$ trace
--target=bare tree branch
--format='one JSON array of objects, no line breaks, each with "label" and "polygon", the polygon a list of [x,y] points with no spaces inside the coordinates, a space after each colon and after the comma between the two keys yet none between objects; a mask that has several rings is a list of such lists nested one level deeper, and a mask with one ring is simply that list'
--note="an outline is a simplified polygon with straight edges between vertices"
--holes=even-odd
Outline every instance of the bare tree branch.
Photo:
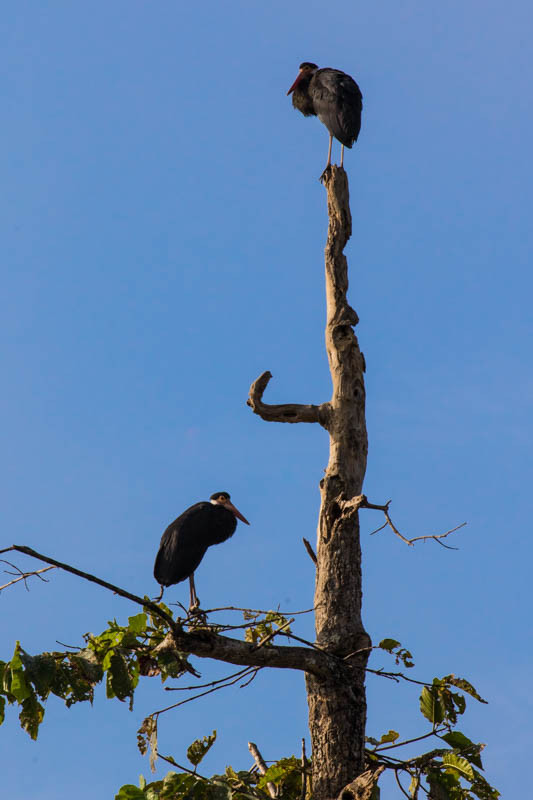
[{"label": "bare tree branch", "polygon": [[310,543],[306,538],[302,538],[302,540],[307,551],[311,559],[314,563],[316,566],[317,564],[317,558],[315,553]]},{"label": "bare tree branch", "polygon": [[[248,742],[248,748],[254,759],[261,775],[265,774],[267,770],[266,764],[256,744],[252,742]],[[277,798],[277,791],[275,785],[271,782],[267,782],[267,787],[271,798]]]},{"label": "bare tree branch", "polygon": [[466,521],[442,534],[434,534],[415,537],[409,539],[403,535],[393,523],[389,513],[390,500],[386,503],[381,505],[370,503],[365,495],[360,495],[354,497],[347,501],[339,500],[339,505],[344,512],[351,512],[356,513],[359,508],[383,511],[386,521],[383,525],[371,532],[370,536],[375,534],[389,526],[398,537],[409,546],[413,546],[415,542],[431,539],[447,549],[454,550],[459,549],[446,544],[439,540],[444,538],[467,525]]},{"label": "bare tree branch", "polygon": [[307,767],[306,753],[305,738],[302,738],[302,752],[301,756],[302,772],[302,785],[301,789],[300,800],[305,800],[307,792],[307,774],[306,765]]},{"label": "bare tree branch", "polygon": [[327,429],[330,407],[328,402],[318,405],[285,404],[273,405],[263,403],[262,396],[272,376],[269,371],[264,371],[251,386],[247,405],[251,407],[254,413],[258,415],[265,421],[296,423],[300,422],[313,423],[317,422]]},{"label": "bare tree branch", "polygon": [[23,580],[25,587],[28,592],[29,588],[26,582],[28,578],[34,576],[38,577],[45,582],[48,580],[42,577],[42,573],[43,573],[56,568],[55,566],[49,566],[36,571],[24,572],[10,562],[4,559],[0,559],[2,562],[7,564],[13,568],[16,572],[11,572],[7,570],[3,570],[7,574],[16,575],[17,577],[0,587],[0,592],[5,589]]},{"label": "bare tree branch", "polygon": [[385,767],[380,765],[378,768],[365,771],[361,775],[352,782],[343,788],[339,794],[337,800],[371,800],[374,787]]},{"label": "bare tree branch", "polygon": [[307,614],[313,612],[314,608],[296,611],[281,611],[279,607],[276,609],[257,609],[229,606],[221,607],[204,610],[203,613],[208,614],[225,611],[234,611],[247,612],[255,614],[268,614],[274,612],[286,617],[287,616],[293,616]]},{"label": "bare tree branch", "polygon": [[16,545],[0,550],[0,554],[10,551],[17,551],[64,570],[79,577],[103,587],[124,598],[149,609],[155,615],[167,622],[173,628],[177,626],[172,617],[155,603],[149,600],[140,597],[95,576],[52,558],[39,553],[31,548],[26,546]]}]

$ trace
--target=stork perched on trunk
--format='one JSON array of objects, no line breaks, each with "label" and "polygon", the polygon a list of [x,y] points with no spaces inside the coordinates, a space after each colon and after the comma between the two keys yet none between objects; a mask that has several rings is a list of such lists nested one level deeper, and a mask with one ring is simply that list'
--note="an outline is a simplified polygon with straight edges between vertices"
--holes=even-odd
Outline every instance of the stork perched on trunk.
[{"label": "stork perched on trunk", "polygon": [[305,116],[316,115],[329,130],[329,146],[327,163],[323,175],[331,163],[332,141],[334,137],[342,144],[340,166],[343,167],[344,147],[351,148],[358,137],[361,125],[362,95],[357,83],[348,75],[340,70],[329,68],[319,69],[315,63],[303,62],[299,68],[299,74],[287,93],[293,95],[292,100],[293,106]]},{"label": "stork perched on trunk", "polygon": [[210,546],[224,542],[232,536],[237,526],[237,518],[249,526],[249,523],[231,502],[228,492],[216,492],[211,497],[209,502],[204,501],[191,506],[169,525],[163,534],[154,567],[154,576],[162,588],[156,602],[162,598],[165,587],[182,582],[189,577],[190,589],[190,608],[195,610],[199,605],[194,582],[194,573]]}]

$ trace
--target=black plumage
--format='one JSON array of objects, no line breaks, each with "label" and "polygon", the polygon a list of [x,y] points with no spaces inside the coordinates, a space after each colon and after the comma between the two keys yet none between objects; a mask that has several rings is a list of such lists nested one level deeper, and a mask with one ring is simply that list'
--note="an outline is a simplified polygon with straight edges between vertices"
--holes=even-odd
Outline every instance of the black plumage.
[{"label": "black plumage", "polygon": [[293,94],[292,100],[293,106],[305,116],[317,116],[327,128],[330,134],[327,168],[331,162],[331,154],[332,138],[334,137],[342,144],[341,155],[341,167],[343,163],[343,146],[350,148],[357,139],[361,128],[362,94],[356,82],[348,75],[340,70],[329,68],[319,69],[315,63],[303,62],[300,66],[298,76],[288,92]]},{"label": "black plumage", "polygon": [[235,533],[238,518],[249,524],[231,502],[228,492],[217,492],[211,496],[211,500],[200,502],[190,507],[174,520],[163,533],[154,566],[154,577],[161,586],[161,598],[165,587],[181,582],[189,578],[191,590],[191,606],[196,606],[198,602],[195,591],[193,575],[210,546],[224,542]]}]

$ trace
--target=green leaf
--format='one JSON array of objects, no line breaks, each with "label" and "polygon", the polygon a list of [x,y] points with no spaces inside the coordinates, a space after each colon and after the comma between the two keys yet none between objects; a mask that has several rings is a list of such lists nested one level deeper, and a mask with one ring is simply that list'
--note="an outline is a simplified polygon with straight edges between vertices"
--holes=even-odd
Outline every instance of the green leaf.
[{"label": "green leaf", "polygon": [[145,800],[145,794],[143,790],[134,785],[123,785],[115,796],[115,800]]},{"label": "green leaf", "polygon": [[128,627],[132,633],[139,634],[145,632],[147,623],[147,615],[144,613],[137,614],[128,618]]},{"label": "green leaf", "polygon": [[482,744],[476,744],[469,739],[462,733],[458,731],[453,731],[443,735],[441,738],[449,744],[453,748],[458,750],[468,759],[470,763],[474,764],[483,770],[480,754],[486,745]]},{"label": "green leaf", "polygon": [[423,715],[433,724],[437,724],[443,721],[444,717],[444,711],[438,693],[438,689],[434,686],[430,688],[424,687],[422,690],[420,697],[420,709]]},{"label": "green leaf", "polygon": [[458,731],[455,731],[444,734],[441,738],[449,744],[453,748],[461,749],[474,746],[474,743],[467,737],[462,733]]},{"label": "green leaf", "polygon": [[41,704],[37,701],[36,697],[33,693],[31,696],[26,698],[22,703],[22,708],[19,717],[22,728],[27,731],[33,740],[37,739],[39,726],[44,716],[44,709]]},{"label": "green leaf", "polygon": [[459,787],[459,783],[457,779],[452,779],[454,785],[450,786],[450,782],[451,776],[436,772],[429,772],[427,776],[430,789],[430,795],[433,800],[451,800],[452,796],[451,793],[453,789]]},{"label": "green leaf", "polygon": [[146,781],[145,777],[141,774],[139,777],[139,786],[141,790],[144,790],[146,786]]},{"label": "green leaf", "polygon": [[267,769],[264,775],[261,776],[258,782],[258,788],[264,788],[270,782],[277,784],[285,777],[286,773],[286,769],[282,766],[275,764]]},{"label": "green leaf", "polygon": [[475,770],[473,770],[474,774],[474,779],[471,784],[471,791],[481,800],[497,800],[500,796],[499,791],[490,785],[483,776]]},{"label": "green leaf", "polygon": [[25,679],[21,657],[21,651],[20,642],[17,640],[13,657],[9,665],[11,676],[9,691],[14,697],[20,703],[32,695],[32,691]]},{"label": "green leaf", "polygon": [[199,765],[206,754],[216,740],[216,730],[213,730],[212,734],[196,740],[187,748],[187,758],[195,767]]},{"label": "green leaf", "polygon": [[389,638],[385,638],[379,643],[378,647],[388,652],[392,652],[396,647],[400,647],[401,643],[395,639]]},{"label": "green leaf", "polygon": [[447,768],[451,768],[458,771],[461,775],[465,777],[471,782],[474,778],[474,774],[473,769],[467,759],[450,752],[449,754],[444,754],[442,758],[443,763]]},{"label": "green leaf", "polygon": [[109,669],[107,675],[107,697],[116,697],[123,702],[127,697],[133,698],[133,688],[132,679],[128,669],[128,664],[125,658],[122,654],[115,651],[110,660]]},{"label": "green leaf", "polygon": [[238,782],[238,776],[234,769],[229,765],[226,768],[225,773],[226,777],[232,780],[237,780]]},{"label": "green leaf", "polygon": [[36,692],[41,699],[46,699],[50,693],[55,681],[56,673],[56,659],[50,653],[45,653],[35,656],[31,656],[21,649],[20,654],[21,661],[24,667],[24,676],[27,683],[33,684]]},{"label": "green leaf", "polygon": [[231,800],[233,793],[230,787],[226,784],[222,782],[218,781],[213,781],[209,787],[208,792],[209,800]]},{"label": "green leaf", "polygon": [[443,679],[445,682],[456,687],[460,689],[467,694],[473,697],[477,700],[482,703],[487,704],[487,701],[481,697],[473,685],[466,680],[462,678],[456,678],[453,674],[443,677]]},{"label": "green leaf", "polygon": [[1,696],[0,697],[0,726],[3,722],[5,717],[5,698]]},{"label": "green leaf", "polygon": [[390,731],[386,734],[381,735],[380,744],[382,744],[390,742],[395,742],[399,737],[399,733],[393,730],[388,730]]},{"label": "green leaf", "polygon": [[103,677],[103,670],[94,651],[90,646],[81,650],[76,653],[68,654],[69,661],[73,665],[84,680],[93,685],[99,683]]}]

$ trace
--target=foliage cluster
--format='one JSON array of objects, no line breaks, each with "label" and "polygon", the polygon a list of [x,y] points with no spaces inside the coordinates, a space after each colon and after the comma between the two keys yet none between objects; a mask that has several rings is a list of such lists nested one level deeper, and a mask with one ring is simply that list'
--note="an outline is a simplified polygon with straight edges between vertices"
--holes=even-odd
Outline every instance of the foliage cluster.
[{"label": "foliage cluster", "polygon": [[[95,686],[105,681],[106,697],[119,699],[133,707],[134,693],[141,676],[177,679],[186,673],[200,677],[185,654],[168,645],[168,623],[146,609],[142,613],[129,617],[127,625],[121,626],[114,619],[100,635],[85,634],[84,647],[77,650],[28,655],[17,641],[12,660],[0,663],[0,723],[4,720],[5,704],[18,704],[20,725],[35,740],[45,712],[44,703],[51,694],[63,699],[68,707],[79,702],[93,702]],[[405,795],[414,800],[423,792],[433,800],[496,800],[500,795],[481,775],[483,745],[472,741],[455,727],[466,709],[466,695],[485,703],[470,682],[450,674],[427,684],[407,677],[404,673],[370,669],[375,674],[420,685],[419,710],[432,727],[414,739],[402,740],[398,732],[390,730],[379,738],[367,737],[367,764],[370,769],[381,766],[393,771]],[[255,769],[238,772],[227,766],[225,774],[206,778],[197,774],[196,769],[216,739],[216,732],[194,742],[186,752],[194,770],[182,767],[171,757],[158,754],[157,723],[159,715],[167,708],[145,717],[138,733],[138,747],[143,754],[149,752],[152,771],[158,756],[181,770],[171,772],[162,780],[149,783],[142,777],[139,786],[125,785],[117,793],[118,800],[260,800],[270,797],[267,784],[273,785],[284,800],[307,800],[302,795],[302,762],[294,756],[274,762],[262,776]],[[205,614],[187,620],[190,629],[208,629],[213,633],[242,627],[245,640],[257,646],[271,646],[273,636],[282,631],[290,636],[289,619],[279,612],[243,610],[244,624],[231,626],[208,622]],[[386,638],[374,649],[391,655],[397,665],[409,670],[414,664],[412,654],[395,639]],[[391,751],[431,737],[438,739],[438,746],[411,759],[392,756]],[[207,691],[213,691],[257,672],[257,668],[238,672]],[[407,790],[401,784],[401,774],[409,776],[410,784]],[[310,795],[310,768],[305,792]],[[211,684],[198,684],[187,688],[193,690]],[[161,603],[161,608],[170,615],[169,609]]]}]

